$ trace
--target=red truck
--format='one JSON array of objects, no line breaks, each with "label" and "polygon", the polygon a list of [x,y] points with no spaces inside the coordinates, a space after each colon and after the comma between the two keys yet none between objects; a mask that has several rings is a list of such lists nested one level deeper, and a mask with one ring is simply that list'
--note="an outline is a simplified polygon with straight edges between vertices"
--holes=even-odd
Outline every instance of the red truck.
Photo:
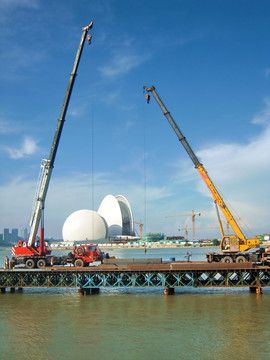
[{"label": "red truck", "polygon": [[67,259],[67,263],[72,263],[75,267],[79,267],[88,266],[93,262],[103,261],[103,255],[104,255],[100,250],[97,245],[83,244],[79,246],[74,246],[73,251],[68,254]]},{"label": "red truck", "polygon": [[44,268],[49,266],[60,265],[64,265],[71,264],[77,267],[81,267],[88,266],[94,262],[102,262],[104,257],[109,257],[108,254],[104,255],[104,253],[99,249],[97,245],[89,244],[82,244],[78,246],[74,246],[73,251],[67,255],[59,256],[51,255],[51,250],[47,244],[43,244],[43,252],[39,251],[41,245],[38,243],[39,247],[31,248],[31,252],[27,246],[26,242],[19,241],[17,246],[12,248],[12,254],[13,256],[11,262],[13,267],[17,265],[25,265],[25,267],[29,269],[38,268]]}]

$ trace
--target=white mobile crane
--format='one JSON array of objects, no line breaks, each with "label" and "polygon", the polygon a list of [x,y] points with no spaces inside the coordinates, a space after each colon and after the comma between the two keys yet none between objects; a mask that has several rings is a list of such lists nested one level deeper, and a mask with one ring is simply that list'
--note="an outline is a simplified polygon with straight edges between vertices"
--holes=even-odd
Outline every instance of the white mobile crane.
[{"label": "white mobile crane", "polygon": [[[21,264],[25,264],[27,268],[32,268],[36,266],[41,268],[49,264],[64,264],[68,261],[66,257],[59,257],[51,256],[51,250],[46,245],[44,238],[44,206],[56,155],[65,119],[66,114],[79,64],[86,37],[90,45],[92,36],[87,32],[94,26],[92,21],[88,26],[83,27],[81,37],[72,70],[70,76],[61,111],[57,124],[50,152],[48,159],[42,159],[41,166],[37,187],[32,214],[30,222],[30,233],[28,242],[19,241],[17,245],[12,248],[13,261],[14,265]],[[98,250],[92,249],[91,251],[92,261],[100,260],[101,258]],[[37,242],[37,233],[40,225],[40,238]],[[78,253],[76,257],[83,256]],[[88,262],[86,258],[84,262]]]},{"label": "white mobile crane", "polygon": [[[163,103],[156,91],[154,86],[148,88],[144,86],[144,90],[146,91],[146,97],[148,104],[150,99],[150,93],[152,93],[158,104],[172,127],[178,138],[187,152],[193,163],[212,194],[217,209],[219,224],[222,236],[220,247],[221,253],[208,253],[207,258],[209,262],[215,261],[218,262],[222,261],[227,263],[234,262],[244,262],[248,261],[259,262],[264,261],[268,254],[265,253],[265,249],[259,249],[255,252],[246,251],[255,248],[259,248],[259,238],[253,238],[247,239],[216,188],[210,178],[204,167],[200,162],[177,125]],[[217,204],[221,210],[234,231],[236,235],[224,235],[222,224],[219,216]]]}]

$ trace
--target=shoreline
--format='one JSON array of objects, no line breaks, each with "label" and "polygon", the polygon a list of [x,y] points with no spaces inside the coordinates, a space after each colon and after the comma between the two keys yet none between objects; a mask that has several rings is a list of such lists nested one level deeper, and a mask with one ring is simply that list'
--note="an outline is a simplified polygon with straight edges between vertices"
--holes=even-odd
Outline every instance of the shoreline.
[{"label": "shoreline", "polygon": [[[146,245],[111,245],[113,246],[108,245],[98,244],[98,247],[102,250],[107,250],[105,251],[114,250],[125,249],[129,250],[140,249],[171,249],[175,249],[184,248],[182,249],[191,248],[195,248],[218,247],[219,249],[219,246],[209,245],[196,246],[188,245],[180,245],[176,244],[170,245],[160,244]],[[50,245],[51,250],[73,250],[74,246],[56,246]],[[4,247],[0,246],[0,251],[11,251],[12,247],[12,246],[8,247]],[[79,243],[78,246],[80,245]]]}]

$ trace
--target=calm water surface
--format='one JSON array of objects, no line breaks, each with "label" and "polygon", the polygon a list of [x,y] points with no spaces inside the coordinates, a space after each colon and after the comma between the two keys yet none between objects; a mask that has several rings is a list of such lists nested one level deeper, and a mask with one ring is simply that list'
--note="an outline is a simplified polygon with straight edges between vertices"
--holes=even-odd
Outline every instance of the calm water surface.
[{"label": "calm water surface", "polygon": [[[85,296],[78,296],[76,289],[55,290],[51,289],[29,289],[19,293],[12,294],[8,291],[0,297],[0,359],[26,359],[30,360],[61,359],[186,359],[268,359],[270,353],[269,324],[270,290],[264,288],[262,296],[249,293],[248,289],[189,289],[177,290],[174,296],[164,296],[162,289],[147,290],[143,289],[131,290],[102,290],[99,295]],[[182,260],[186,250],[182,249],[150,249],[145,256],[150,257],[161,257],[165,260],[171,257]],[[122,257],[144,257],[143,250],[113,250],[110,254]],[[193,259],[204,259],[203,249],[191,249]],[[0,251],[1,266],[6,252]]]}]

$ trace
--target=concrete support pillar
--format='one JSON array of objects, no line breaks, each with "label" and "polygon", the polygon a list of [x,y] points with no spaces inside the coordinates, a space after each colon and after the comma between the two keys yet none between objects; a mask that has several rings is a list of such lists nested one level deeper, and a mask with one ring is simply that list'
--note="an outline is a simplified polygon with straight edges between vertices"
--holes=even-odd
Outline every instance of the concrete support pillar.
[{"label": "concrete support pillar", "polygon": [[260,286],[255,286],[257,287],[252,287],[248,288],[250,289],[250,292],[255,293],[259,295],[262,295],[262,287]]},{"label": "concrete support pillar", "polygon": [[164,291],[164,295],[173,295],[174,293],[174,288],[172,288],[167,285],[166,286],[166,287]]},{"label": "concrete support pillar", "polygon": [[258,295],[262,295],[262,288],[263,287],[259,286],[257,287],[256,288],[256,294]]},{"label": "concrete support pillar", "polygon": [[6,290],[6,288],[1,288],[1,294],[5,294]]},{"label": "concrete support pillar", "polygon": [[99,288],[91,288],[90,291],[91,289],[91,294],[98,294],[100,290]]},{"label": "concrete support pillar", "polygon": [[79,289],[78,287],[78,294],[81,296],[85,295],[84,294],[84,289],[80,287]]},{"label": "concrete support pillar", "polygon": [[98,294],[99,292],[99,288],[81,288],[81,286],[78,290],[79,295],[81,296],[85,295],[89,295]]}]

